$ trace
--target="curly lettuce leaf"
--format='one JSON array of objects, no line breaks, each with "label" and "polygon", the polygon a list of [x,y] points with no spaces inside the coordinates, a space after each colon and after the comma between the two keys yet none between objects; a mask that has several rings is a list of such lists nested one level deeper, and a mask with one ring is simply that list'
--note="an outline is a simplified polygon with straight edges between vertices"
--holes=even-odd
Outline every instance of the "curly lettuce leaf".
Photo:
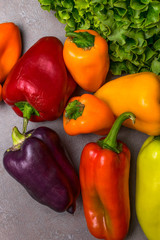
[{"label": "curly lettuce leaf", "polygon": [[118,75],[122,74],[123,72],[130,73],[145,71],[152,71],[160,75],[160,1],[158,0],[38,0],[44,10],[51,10],[55,11],[55,15],[59,20],[60,22],[65,24],[65,31],[73,31],[77,29],[92,29],[96,31],[108,41],[110,58],[111,60],[111,70],[113,74]]}]

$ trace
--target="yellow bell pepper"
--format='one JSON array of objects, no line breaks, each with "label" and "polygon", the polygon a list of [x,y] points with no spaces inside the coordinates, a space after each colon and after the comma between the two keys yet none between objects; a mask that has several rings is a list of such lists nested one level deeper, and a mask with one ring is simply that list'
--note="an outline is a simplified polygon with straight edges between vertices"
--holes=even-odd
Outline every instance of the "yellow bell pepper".
[{"label": "yellow bell pepper", "polygon": [[130,121],[126,120],[124,123],[124,125],[130,128],[133,128],[137,130],[145,133],[149,135],[153,135],[155,136],[160,134],[160,77],[153,73],[149,72],[144,72],[140,73],[132,74],[120,77],[105,84],[95,93],[95,96],[99,98],[108,104],[117,118],[121,113],[129,111],[132,112],[136,115],[136,123],[133,125]]},{"label": "yellow bell pepper", "polygon": [[136,193],[135,200],[136,212],[139,223],[146,236],[150,240],[159,240],[160,238],[160,181],[160,136],[149,136],[145,141],[142,146],[138,155],[137,161],[136,174]]}]

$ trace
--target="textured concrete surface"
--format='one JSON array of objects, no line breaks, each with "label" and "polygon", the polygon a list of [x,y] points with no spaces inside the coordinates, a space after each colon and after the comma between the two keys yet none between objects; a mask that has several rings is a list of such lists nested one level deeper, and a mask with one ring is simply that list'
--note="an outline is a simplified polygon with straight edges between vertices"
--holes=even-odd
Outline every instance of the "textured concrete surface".
[{"label": "textured concrete surface", "polygon": [[[11,134],[12,127],[16,125],[21,129],[22,127],[22,119],[20,118],[12,111],[10,107],[1,102],[0,105],[0,159],[0,240],[90,240],[95,239],[89,232],[86,225],[81,197],[80,196],[77,202],[77,210],[73,216],[67,213],[57,213],[45,206],[38,203],[31,198],[20,184],[10,177],[3,167],[2,161],[4,152],[12,145]],[[58,37],[63,43],[65,39],[65,34],[64,27],[54,16],[53,12],[49,13],[41,9],[38,0],[16,0],[12,1],[8,0],[0,0],[0,23],[12,21],[20,27],[23,43],[23,54],[34,43],[40,38],[44,36],[50,35]],[[125,240],[146,240],[136,218],[135,207],[135,187],[136,165],[136,160],[138,152],[142,144],[147,137],[146,135],[139,132],[124,128],[122,128],[119,134],[119,138],[126,143],[131,150],[131,154],[130,187],[131,209],[131,219],[129,232]],[[57,131],[60,136],[62,141],[67,148],[76,166],[76,170],[78,171],[81,152],[86,143],[91,141],[95,141],[99,138],[93,134],[87,135],[83,135],[71,137],[64,133],[62,122],[62,118],[60,118],[54,122],[36,123],[29,123],[28,130],[41,126],[47,126]],[[78,89],[75,94],[83,94],[82,90]]]}]

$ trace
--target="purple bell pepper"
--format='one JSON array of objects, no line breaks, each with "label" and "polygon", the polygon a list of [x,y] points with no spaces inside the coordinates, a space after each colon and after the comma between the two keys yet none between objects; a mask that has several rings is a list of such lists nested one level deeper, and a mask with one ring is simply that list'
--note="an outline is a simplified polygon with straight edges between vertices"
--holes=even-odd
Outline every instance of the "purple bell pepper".
[{"label": "purple bell pepper", "polygon": [[59,137],[57,133],[51,129],[46,127],[40,127],[25,134],[21,134],[15,126],[12,133],[13,143],[14,143],[13,147],[7,150],[4,155],[3,162],[4,166],[8,173],[20,183],[34,199],[42,204],[46,205],[54,210],[58,212],[62,212],[66,210],[71,213],[74,213],[76,206],[76,200],[78,197],[80,192],[80,188],[79,179],[71,162],[70,161],[65,149],[63,147]]}]

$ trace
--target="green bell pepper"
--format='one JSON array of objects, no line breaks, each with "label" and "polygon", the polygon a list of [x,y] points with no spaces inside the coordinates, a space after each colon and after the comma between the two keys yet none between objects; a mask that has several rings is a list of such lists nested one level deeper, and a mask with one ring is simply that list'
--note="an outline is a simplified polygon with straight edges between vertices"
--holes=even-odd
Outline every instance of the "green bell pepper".
[{"label": "green bell pepper", "polygon": [[150,135],[144,143],[138,155],[137,163],[136,184],[136,212],[139,223],[146,236],[150,240],[156,240],[160,239],[160,136],[154,137]]}]

